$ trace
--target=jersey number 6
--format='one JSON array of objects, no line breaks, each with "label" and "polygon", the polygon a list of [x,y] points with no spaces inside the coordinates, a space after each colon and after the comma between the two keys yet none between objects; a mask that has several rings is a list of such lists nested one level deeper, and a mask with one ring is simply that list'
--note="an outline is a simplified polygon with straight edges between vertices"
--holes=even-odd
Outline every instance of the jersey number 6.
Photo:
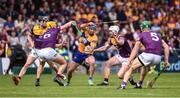
[{"label": "jersey number 6", "polygon": [[42,37],[45,39],[50,37],[52,35],[50,34],[46,34]]}]

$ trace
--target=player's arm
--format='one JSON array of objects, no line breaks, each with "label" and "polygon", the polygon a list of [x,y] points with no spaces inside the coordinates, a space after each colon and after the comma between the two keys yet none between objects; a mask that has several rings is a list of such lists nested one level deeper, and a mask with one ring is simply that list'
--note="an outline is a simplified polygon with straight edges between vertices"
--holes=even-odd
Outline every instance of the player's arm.
[{"label": "player's arm", "polygon": [[4,52],[4,45],[1,41],[0,43],[0,54],[1,56]]},{"label": "player's arm", "polygon": [[105,44],[105,45],[94,50],[94,52],[100,52],[105,51],[111,47],[109,44]]},{"label": "player's arm", "polygon": [[62,48],[62,47],[67,45],[67,42],[66,41],[62,41],[61,43],[55,45],[56,48]]},{"label": "player's arm", "polygon": [[29,31],[27,35],[27,40],[28,40],[32,48],[34,48],[34,42],[32,38],[32,35]]},{"label": "player's arm", "polygon": [[129,58],[128,61],[129,65],[130,63],[135,57],[138,52],[139,48],[140,48],[141,42],[140,41],[136,41],[134,48],[133,48]]},{"label": "player's arm", "polygon": [[119,37],[118,39],[118,43],[119,45],[123,45],[125,41],[126,40],[122,37]]},{"label": "player's arm", "polygon": [[94,50],[94,52],[100,52],[105,51],[111,47],[110,42],[110,38],[107,43],[105,45]]},{"label": "player's arm", "polygon": [[164,53],[165,57],[164,59],[165,63],[164,62],[164,67],[168,67],[169,65],[168,61],[169,57],[169,48],[165,41],[163,39],[162,41],[162,45],[164,49]]},{"label": "player's arm", "polygon": [[71,21],[61,26],[60,27],[61,31],[62,30],[69,28],[72,24],[72,23],[76,21]]},{"label": "player's arm", "polygon": [[90,25],[94,25],[94,23],[92,22],[88,22],[90,23],[85,23],[80,25],[80,28],[84,29],[86,27]]}]

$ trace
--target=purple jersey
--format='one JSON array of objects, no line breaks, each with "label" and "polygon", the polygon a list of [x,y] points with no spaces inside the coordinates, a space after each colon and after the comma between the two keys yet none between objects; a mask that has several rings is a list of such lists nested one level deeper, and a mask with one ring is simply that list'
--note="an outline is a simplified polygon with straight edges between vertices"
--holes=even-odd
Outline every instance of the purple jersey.
[{"label": "purple jersey", "polygon": [[131,48],[127,40],[128,39],[123,39],[125,40],[123,45],[119,45],[116,41],[113,41],[114,38],[111,38],[111,42],[110,45],[112,45],[116,47],[119,51],[120,56],[123,57],[128,58],[130,55],[132,49]]},{"label": "purple jersey", "polygon": [[143,52],[150,53],[160,55],[161,55],[162,49],[162,39],[161,35],[154,32],[150,32],[152,31],[148,32],[144,32],[140,34],[140,42],[144,45],[145,49],[145,51]]},{"label": "purple jersey", "polygon": [[47,29],[47,31],[42,35],[38,36],[34,35],[33,39],[34,39],[35,48],[40,49],[50,47],[54,48],[57,41],[57,37],[59,32],[60,32],[60,29],[58,28],[51,28]]},{"label": "purple jersey", "polygon": [[126,39],[124,43],[121,47],[120,45],[121,49],[120,47],[119,52],[120,56],[127,58],[129,57],[131,52],[131,48],[128,42],[127,41]]}]

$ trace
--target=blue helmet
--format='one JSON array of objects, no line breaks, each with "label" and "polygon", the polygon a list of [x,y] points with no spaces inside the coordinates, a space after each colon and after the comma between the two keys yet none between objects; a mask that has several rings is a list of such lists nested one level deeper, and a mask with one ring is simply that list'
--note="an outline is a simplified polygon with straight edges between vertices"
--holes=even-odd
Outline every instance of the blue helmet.
[{"label": "blue helmet", "polygon": [[91,30],[96,30],[96,25],[90,25],[89,28]]}]

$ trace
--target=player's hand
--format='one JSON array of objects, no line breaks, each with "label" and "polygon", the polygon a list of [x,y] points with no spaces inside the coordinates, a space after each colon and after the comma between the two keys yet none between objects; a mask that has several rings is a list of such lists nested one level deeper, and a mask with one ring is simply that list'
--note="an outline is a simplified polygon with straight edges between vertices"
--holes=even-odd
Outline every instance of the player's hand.
[{"label": "player's hand", "polygon": [[97,51],[95,48],[93,51],[93,53]]},{"label": "player's hand", "polygon": [[127,66],[130,66],[131,62],[129,61],[125,62],[126,67]]},{"label": "player's hand", "polygon": [[65,40],[62,41],[62,46],[66,46],[68,42]]},{"label": "player's hand", "polygon": [[86,54],[90,54],[92,51],[92,50],[90,46],[86,46],[85,48],[85,52]]},{"label": "player's hand", "polygon": [[96,25],[92,22],[89,22],[88,25]]},{"label": "player's hand", "polygon": [[79,43],[80,42],[84,44],[87,44],[88,42],[88,40],[86,38],[82,37],[79,39]]},{"label": "player's hand", "polygon": [[164,62],[164,67],[167,68],[170,66],[169,62],[167,61]]},{"label": "player's hand", "polygon": [[72,21],[72,23],[70,23],[74,26],[78,26],[77,25],[76,21]]}]

